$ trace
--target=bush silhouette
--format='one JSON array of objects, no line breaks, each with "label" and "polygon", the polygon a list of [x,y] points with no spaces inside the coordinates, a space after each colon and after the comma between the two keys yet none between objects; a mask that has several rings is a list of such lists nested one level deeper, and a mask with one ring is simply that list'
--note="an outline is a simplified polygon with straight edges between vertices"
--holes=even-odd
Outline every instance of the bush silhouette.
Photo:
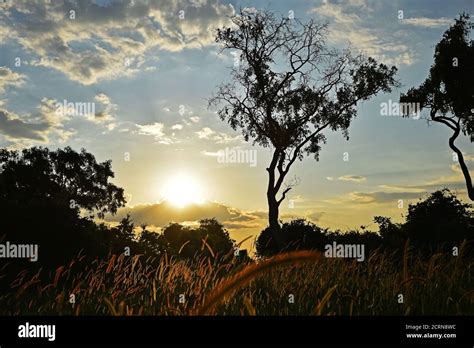
[{"label": "bush silhouette", "polygon": [[474,236],[474,216],[472,212],[472,205],[460,202],[455,195],[448,188],[435,192],[425,199],[415,204],[409,205],[406,221],[402,228],[408,238],[418,247],[424,249],[431,249],[445,247],[450,249],[454,246],[459,246],[462,240],[471,240]]},{"label": "bush silhouette", "polygon": [[204,219],[199,221],[199,225],[196,229],[176,223],[172,223],[165,227],[161,233],[149,232],[144,227],[140,236],[139,241],[145,245],[151,251],[159,254],[166,253],[171,256],[175,256],[183,259],[190,258],[206,256],[214,258],[221,258],[232,253],[235,247],[235,242],[231,239],[227,230],[215,219]]},{"label": "bush silhouette", "polygon": [[274,239],[270,227],[263,230],[257,239],[256,244],[256,252],[259,257],[267,257],[275,255],[281,252],[297,250],[323,250],[325,245],[330,241],[326,231],[311,223],[303,219],[297,219],[282,224],[282,232],[285,237],[285,248],[280,248],[277,242]]}]

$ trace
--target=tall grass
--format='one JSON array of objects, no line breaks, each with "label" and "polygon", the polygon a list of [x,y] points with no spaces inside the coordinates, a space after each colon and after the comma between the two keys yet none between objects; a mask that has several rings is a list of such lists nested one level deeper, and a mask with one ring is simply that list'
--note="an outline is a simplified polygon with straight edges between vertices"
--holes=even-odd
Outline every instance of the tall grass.
[{"label": "tall grass", "polygon": [[[10,291],[0,295],[0,315],[38,314],[45,315],[286,315],[417,315],[474,314],[474,284],[473,261],[462,255],[455,257],[450,254],[436,254],[426,260],[406,246],[402,260],[398,261],[390,254],[376,251],[364,262],[342,259],[330,259],[318,252],[295,252],[278,256],[262,262],[241,264],[231,261],[224,263],[208,258],[200,258],[185,261],[165,256],[159,260],[147,259],[139,255],[131,257],[112,255],[107,259],[87,262],[83,256],[77,257],[69,264],[48,273],[23,271],[10,286]],[[403,303],[399,303],[399,294],[403,294]],[[72,293],[75,297],[75,303],[70,303]],[[0,272],[7,272],[9,267],[3,267]]]}]

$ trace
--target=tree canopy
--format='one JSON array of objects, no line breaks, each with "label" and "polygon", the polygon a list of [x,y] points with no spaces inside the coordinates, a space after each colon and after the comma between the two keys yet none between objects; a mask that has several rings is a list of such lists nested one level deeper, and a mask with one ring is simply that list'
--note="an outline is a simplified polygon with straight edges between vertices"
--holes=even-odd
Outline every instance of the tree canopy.
[{"label": "tree canopy", "polygon": [[15,203],[35,202],[39,204],[52,204],[68,206],[73,211],[78,213],[81,208],[90,213],[95,213],[102,218],[106,212],[115,213],[117,209],[125,204],[125,200],[122,189],[109,182],[109,178],[113,178],[114,174],[111,169],[111,161],[106,161],[98,164],[95,157],[83,149],[79,153],[68,147],[51,152],[48,148],[34,147],[20,151],[11,151],[4,149],[0,149],[0,200]]},{"label": "tree canopy", "polygon": [[[162,232],[157,238],[153,238],[156,246],[159,246],[159,249],[169,254],[184,258],[191,258],[199,254],[214,257],[222,257],[233,253],[235,241],[231,239],[227,230],[216,219],[204,219],[199,221],[199,226],[195,228],[188,227],[177,223],[172,223],[165,227]],[[152,239],[146,234],[142,237],[149,241]]]}]

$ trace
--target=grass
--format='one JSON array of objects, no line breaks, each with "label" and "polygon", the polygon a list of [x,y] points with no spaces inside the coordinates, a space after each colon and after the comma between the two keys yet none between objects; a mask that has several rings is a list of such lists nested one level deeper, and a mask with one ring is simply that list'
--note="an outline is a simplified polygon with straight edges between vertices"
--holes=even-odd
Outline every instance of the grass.
[{"label": "grass", "polygon": [[[462,251],[456,258],[450,254],[436,254],[426,260],[406,246],[402,260],[396,262],[393,255],[376,251],[364,262],[341,259],[330,259],[318,252],[299,251],[277,256],[260,262],[244,265],[233,262],[222,263],[206,258],[185,261],[167,257],[158,260],[146,259],[142,256],[131,257],[112,255],[108,259],[89,263],[82,257],[76,258],[69,264],[47,273],[40,271],[34,274],[27,271],[21,272],[10,286],[11,291],[0,296],[0,315],[216,315],[448,315],[474,315],[474,285],[473,260],[464,257]],[[399,294],[403,294],[403,303],[399,303]],[[74,294],[75,304],[71,303],[71,294]],[[5,272],[9,267],[3,267],[0,272]]]}]

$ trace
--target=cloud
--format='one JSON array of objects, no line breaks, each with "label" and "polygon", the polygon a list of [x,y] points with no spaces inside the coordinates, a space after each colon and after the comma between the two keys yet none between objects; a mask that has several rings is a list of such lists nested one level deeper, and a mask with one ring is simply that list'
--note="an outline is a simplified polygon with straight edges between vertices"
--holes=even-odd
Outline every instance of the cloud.
[{"label": "cloud", "polygon": [[359,203],[381,203],[396,202],[401,199],[416,199],[420,197],[420,192],[386,192],[380,191],[378,192],[351,192],[349,195],[351,201]]},{"label": "cloud", "polygon": [[[450,167],[451,171],[455,173],[454,175],[447,175],[449,176],[444,175],[440,177],[426,181],[423,187],[432,188],[437,188],[441,186],[446,187],[460,188],[464,188],[465,180],[460,167],[459,164],[452,164]],[[471,161],[472,159],[470,155],[465,155],[466,161]]]},{"label": "cloud", "polygon": [[4,135],[10,140],[15,139],[27,139],[45,142],[46,140],[43,134],[48,128],[48,125],[45,123],[38,123],[26,122],[22,120],[19,116],[6,110],[2,109],[0,112],[0,132]]},{"label": "cloud", "polygon": [[247,212],[215,202],[207,202],[203,204],[192,204],[178,209],[165,201],[160,203],[139,205],[119,209],[116,215],[110,215],[106,217],[106,221],[118,222],[129,213],[136,225],[144,223],[158,227],[163,227],[172,222],[185,223],[196,222],[201,219],[214,218],[223,223],[226,228],[233,229],[259,228],[266,223],[267,214],[264,212]]},{"label": "cloud", "polygon": [[4,135],[6,139],[15,143],[19,142],[32,145],[34,142],[47,143],[50,141],[49,136],[55,136],[59,142],[63,142],[69,139],[74,133],[73,131],[64,129],[63,126],[65,121],[70,119],[63,114],[57,112],[57,101],[54,99],[43,98],[37,108],[37,112],[32,115],[30,114],[18,115],[5,109],[0,109],[0,133]]},{"label": "cloud", "polygon": [[446,176],[442,176],[435,179],[425,181],[425,182],[418,185],[379,185],[378,188],[384,191],[366,192],[353,192],[349,193],[349,198],[340,200],[333,202],[342,203],[351,201],[361,203],[384,203],[396,201],[400,199],[412,199],[419,198],[423,195],[444,188],[448,188],[457,190],[461,193],[465,193],[465,182],[461,172],[456,165],[453,165],[449,168],[457,175]]},{"label": "cloud", "polygon": [[[142,125],[138,124],[134,125],[138,128],[138,134],[150,136],[153,136],[159,143],[167,145],[178,143],[185,143],[197,139],[214,142],[216,144],[228,144],[234,142],[242,142],[241,136],[232,136],[225,133],[217,132],[208,127],[205,127],[200,130],[189,133],[176,133],[173,131],[184,129],[184,126],[180,124],[176,124],[167,126],[163,123],[157,122],[153,122],[155,123]],[[213,154],[206,151],[201,151],[201,153],[208,156]]]},{"label": "cloud", "polygon": [[212,152],[203,150],[202,152],[201,150],[201,154],[203,154],[205,156],[213,157],[217,157],[221,156],[221,151]]},{"label": "cloud", "polygon": [[[244,211],[216,202],[208,202],[201,204],[196,204],[177,209],[165,201],[160,203],[139,205],[119,209],[116,215],[107,215],[105,218],[106,222],[113,225],[116,224],[129,213],[136,227],[142,224],[147,224],[147,229],[159,232],[164,227],[173,222],[189,226],[196,226],[199,220],[209,218],[216,218],[230,232],[230,237],[238,242],[251,237],[256,237],[267,225],[267,213],[262,211]],[[250,238],[241,246],[245,248],[253,249],[253,242],[254,238]]]},{"label": "cloud", "polygon": [[155,122],[156,123],[145,125],[141,125],[137,124],[135,125],[138,129],[138,133],[143,135],[152,136],[159,144],[168,145],[179,142],[176,138],[167,136],[164,131],[165,127],[163,123]]},{"label": "cloud", "polygon": [[202,128],[199,132],[198,130],[196,133],[197,134],[199,139],[209,139],[212,137],[210,136],[216,133],[211,129],[208,127],[204,127],[206,128]]},{"label": "cloud", "polygon": [[366,177],[362,176],[354,175],[343,175],[345,176],[341,176],[337,179],[340,181],[350,181],[359,183],[362,182],[366,181]]},{"label": "cloud", "polygon": [[139,130],[139,134],[156,137],[154,138],[158,140],[165,137],[165,135],[163,131],[164,127],[164,124],[158,122],[154,122],[156,123],[146,125],[142,125],[136,124],[136,126]]},{"label": "cloud", "polygon": [[[209,0],[189,1],[185,0],[157,1],[135,1],[133,5],[127,0],[98,3],[94,1],[79,1],[75,2],[57,1],[15,1],[13,5],[4,7],[0,13],[0,27],[8,27],[8,40],[12,42],[16,42],[24,49],[36,55],[31,65],[47,67],[60,71],[70,79],[86,85],[123,76],[132,76],[141,69],[146,70],[146,54],[152,48],[168,51],[179,51],[185,48],[200,48],[213,43],[215,28],[225,25],[228,21],[228,16],[234,13],[234,8],[230,5],[221,4],[218,0]],[[4,43],[7,39],[0,38]]]},{"label": "cloud", "polygon": [[195,132],[199,139],[213,140],[216,144],[218,144],[242,143],[243,139],[241,135],[232,136],[226,133],[221,132],[217,132],[208,127],[204,127],[199,131]]},{"label": "cloud", "polygon": [[464,154],[463,153],[463,157],[466,162],[469,161],[474,162],[474,155]]},{"label": "cloud", "polygon": [[310,220],[315,223],[319,222],[321,218],[322,218],[325,213],[323,212],[315,212],[317,213],[312,213],[307,215],[306,217]]},{"label": "cloud", "polygon": [[95,105],[99,106],[99,111],[96,110],[94,114],[87,114],[86,119],[91,122],[98,124],[106,124],[106,127],[110,130],[114,129],[117,124],[113,123],[115,119],[113,112],[118,109],[117,105],[112,103],[110,98],[104,93],[100,93],[94,97]]},{"label": "cloud", "polygon": [[440,18],[415,17],[417,18],[409,18],[401,20],[401,23],[408,25],[416,26],[419,27],[428,28],[447,27],[453,23],[453,19],[444,17]]},{"label": "cloud", "polygon": [[4,67],[0,67],[0,94],[1,94],[5,93],[6,89],[10,87],[19,87],[23,85],[24,85],[25,79],[26,78],[24,75],[14,72],[8,68]]},{"label": "cloud", "polygon": [[344,2],[338,3],[326,2],[319,6],[312,9],[310,12],[315,13],[329,22],[329,26],[328,39],[334,43],[349,44],[354,47],[361,50],[367,55],[372,56],[383,63],[392,65],[409,65],[413,64],[415,60],[415,56],[404,38],[385,27],[380,26],[376,27],[372,26],[377,22],[374,18],[376,16],[382,16],[383,14],[377,13],[368,6],[366,1],[360,0],[356,1]]},{"label": "cloud", "polygon": [[213,140],[215,140],[217,144],[223,144],[238,143],[242,143],[244,142],[242,136],[239,135],[233,136],[230,135],[225,133],[217,133],[213,138]]},{"label": "cloud", "polygon": [[378,185],[379,188],[389,192],[403,192],[418,193],[422,193],[426,192],[426,189],[422,187],[418,186],[400,185],[401,186],[393,185]]},{"label": "cloud", "polygon": [[112,105],[110,98],[105,94],[103,93],[99,93],[101,94],[96,95],[94,99],[98,102],[104,105],[110,106],[111,105]]},{"label": "cloud", "polygon": [[139,129],[139,134],[148,135],[155,136],[153,137],[160,138],[164,136],[163,128],[164,130],[164,125],[161,123],[155,122],[155,123],[147,125],[136,125]]}]

